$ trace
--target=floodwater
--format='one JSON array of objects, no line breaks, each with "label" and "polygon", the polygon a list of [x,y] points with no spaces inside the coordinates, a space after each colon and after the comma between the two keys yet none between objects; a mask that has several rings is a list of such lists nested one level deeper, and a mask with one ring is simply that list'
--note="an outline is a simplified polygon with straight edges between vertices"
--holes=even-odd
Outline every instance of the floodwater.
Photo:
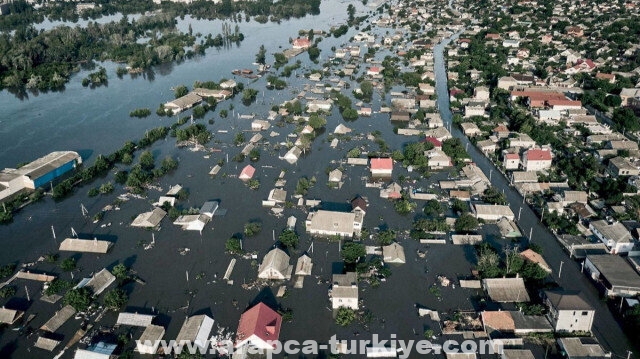
[{"label": "floodwater", "polygon": [[[261,90],[257,102],[247,107],[238,98],[219,104],[215,113],[206,115],[216,121],[207,127],[215,134],[210,146],[223,150],[204,159],[204,153],[177,148],[172,137],[154,144],[151,149],[157,160],[169,155],[179,160],[179,168],[158,182],[163,191],[149,190],[147,199],[134,199],[121,205],[121,210],[107,212],[103,220],[96,224],[81,216],[81,205],[85,206],[91,216],[113,201],[124,190],[118,186],[114,194],[89,198],[86,193],[92,187],[113,179],[113,173],[77,190],[73,196],[59,203],[46,199],[17,214],[12,224],[0,227],[3,249],[0,253],[0,263],[36,261],[40,256],[57,251],[60,240],[71,235],[72,228],[83,238],[95,237],[116,242],[108,255],[74,254],[80,269],[74,273],[75,280],[120,262],[132,268],[147,285],[132,283],[124,286],[130,297],[126,311],[157,314],[156,322],[167,327],[166,339],[175,338],[186,316],[203,313],[212,316],[218,326],[235,330],[240,314],[251,304],[261,301],[293,310],[294,321],[283,324],[280,339],[314,339],[325,343],[334,333],[341,339],[370,339],[373,333],[388,337],[395,333],[399,339],[421,339],[426,328],[439,332],[438,324],[417,316],[417,305],[442,311],[477,308],[477,291],[451,287],[441,288],[444,302],[427,291],[440,274],[452,279],[467,275],[475,259],[472,248],[449,245],[421,245],[409,238],[400,238],[407,257],[406,265],[392,267],[392,276],[377,288],[361,283],[362,308],[372,313],[371,321],[340,328],[333,323],[327,292],[331,275],[340,264],[339,243],[315,240],[310,254],[314,262],[313,275],[305,279],[304,289],[293,289],[288,282],[289,294],[286,298],[273,298],[279,286],[243,289],[242,284],[252,284],[257,278],[257,264],[274,243],[272,237],[285,228],[287,218],[292,215],[298,219],[296,229],[301,236],[299,248],[291,252],[291,265],[311,244],[311,238],[303,232],[307,211],[297,207],[285,209],[282,217],[275,217],[261,205],[281,170],[286,170],[286,189],[291,197],[300,176],[316,177],[317,182],[305,198],[319,199],[334,206],[345,206],[356,194],[368,198],[369,204],[364,226],[407,230],[414,218],[397,215],[390,201],[379,198],[377,188],[365,188],[366,168],[344,166],[344,184],[340,190],[328,189],[326,170],[340,165],[331,161],[343,159],[347,151],[356,146],[377,150],[377,145],[364,139],[341,142],[337,149],[329,148],[328,136],[340,122],[351,128],[353,137],[376,130],[380,131],[391,149],[396,149],[411,139],[393,134],[393,126],[385,113],[345,123],[335,108],[328,118],[327,130],[319,135],[308,154],[292,166],[277,157],[285,152],[273,149],[273,144],[283,141],[296,125],[273,126],[263,134],[269,142],[255,166],[261,189],[253,192],[235,177],[249,161],[226,163],[216,178],[210,178],[208,172],[221,158],[232,157],[242,149],[231,145],[235,131],[250,129],[250,120],[233,117],[221,119],[217,113],[233,104],[235,114],[255,113],[264,117],[272,105],[291,99],[301,90],[304,79],[291,77],[286,91],[266,91],[264,78],[255,82],[239,78],[246,86]],[[326,1],[322,3],[321,15],[275,24],[240,23],[240,28],[247,38],[240,46],[222,50],[210,49],[204,57],[154,69],[153,77],[117,79],[114,75],[116,64],[104,63],[111,77],[108,87],[88,89],[79,85],[84,73],[75,75],[64,91],[29,96],[21,100],[6,91],[0,94],[0,102],[5,114],[0,120],[0,168],[35,158],[53,150],[77,150],[91,163],[99,153],[111,153],[127,140],[141,137],[145,129],[172,124],[176,118],[130,119],[128,112],[139,107],[157,108],[158,104],[172,98],[171,87],[196,81],[232,78],[231,69],[250,68],[259,46],[263,43],[270,54],[288,46],[288,38],[297,36],[298,29],[327,29],[331,23],[345,21],[347,2]],[[152,209],[151,203],[176,182],[190,191],[189,200],[177,204],[183,208],[198,207],[206,200],[218,200],[228,214],[213,219],[201,233],[182,231],[165,219],[159,232],[133,228],[127,226],[138,213]],[[2,304],[28,309],[27,314],[38,314],[29,326],[37,329],[61,306],[40,301],[41,285],[18,281],[16,298]],[[232,257],[224,253],[224,242],[252,219],[263,223],[260,235],[243,240],[244,250],[257,253],[258,261],[238,259],[229,285],[221,279]],[[0,357],[31,358],[49,358],[58,353],[59,346],[53,354],[31,347],[38,337],[4,329],[0,334]],[[417,180],[415,187],[427,188],[448,173],[439,173],[428,179],[397,168],[393,176],[408,175]],[[330,55],[330,47],[342,44],[357,31],[352,29],[342,38],[325,38],[320,44],[323,59]],[[72,319],[59,330],[64,345],[81,324],[79,320]],[[219,31],[221,22],[193,21],[194,31]],[[71,279],[70,273],[61,273],[57,265],[40,263],[34,269],[60,274],[63,279]],[[304,66],[296,74],[302,75],[310,65],[306,53],[298,56]],[[110,313],[97,325],[112,325],[115,321],[115,313]],[[141,244],[150,242],[154,236],[155,248],[144,250]],[[382,99],[375,94],[373,108],[378,110]],[[381,49],[376,57],[381,59],[390,52]],[[353,2],[360,11],[370,11],[358,2]],[[427,251],[425,259],[418,257],[416,250]],[[280,132],[279,137],[269,138],[268,131]],[[132,332],[134,340],[142,333],[139,329]],[[74,351],[67,351],[62,358],[71,358]],[[185,256],[178,253],[185,248],[191,249]],[[73,254],[61,253],[61,260]]]}]

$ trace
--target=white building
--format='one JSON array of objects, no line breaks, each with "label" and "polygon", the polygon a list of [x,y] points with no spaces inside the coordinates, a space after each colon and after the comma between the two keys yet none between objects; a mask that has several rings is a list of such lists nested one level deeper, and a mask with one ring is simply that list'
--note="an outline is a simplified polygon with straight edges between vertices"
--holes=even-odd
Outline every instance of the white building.
[{"label": "white building", "polygon": [[348,272],[345,274],[334,274],[333,277],[332,287],[329,292],[332,304],[332,308],[335,310],[341,307],[345,307],[357,310],[358,308],[358,293],[357,274],[354,272]]},{"label": "white building", "polygon": [[293,270],[293,266],[289,264],[290,257],[282,250],[278,248],[274,248],[266,254],[258,270],[258,278],[262,279],[281,280],[290,279]]},{"label": "white building", "polygon": [[554,290],[552,291],[544,291],[545,303],[549,309],[547,316],[549,320],[553,325],[556,332],[591,332],[591,329],[595,314],[595,309],[588,304],[577,292],[573,292]]},{"label": "white building", "polygon": [[596,237],[606,245],[612,254],[616,254],[627,253],[633,249],[635,243],[631,234],[623,224],[619,222],[617,222],[610,224],[605,220],[597,220],[589,223],[589,228]]}]

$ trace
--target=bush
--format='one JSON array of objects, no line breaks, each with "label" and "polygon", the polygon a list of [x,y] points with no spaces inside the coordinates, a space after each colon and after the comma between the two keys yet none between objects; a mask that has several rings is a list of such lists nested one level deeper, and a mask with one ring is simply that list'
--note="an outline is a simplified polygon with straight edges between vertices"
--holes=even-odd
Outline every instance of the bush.
[{"label": "bush", "polygon": [[279,236],[278,238],[280,242],[284,245],[289,248],[296,248],[298,244],[299,238],[298,236],[293,230],[289,229],[285,229]]},{"label": "bush", "polygon": [[225,244],[225,247],[228,252],[232,254],[240,254],[244,253],[243,249],[242,248],[241,239],[237,237],[234,236],[227,240]]},{"label": "bush", "polygon": [[81,288],[75,288],[68,291],[63,300],[64,305],[70,305],[77,311],[84,311],[88,308],[91,303],[91,298],[92,294],[88,287],[83,287]]},{"label": "bush", "polygon": [[106,308],[114,311],[119,309],[125,305],[128,301],[128,297],[126,293],[121,289],[116,288],[111,290],[105,294],[104,303]]},{"label": "bush", "polygon": [[261,230],[262,228],[262,224],[258,222],[249,222],[244,225],[244,234],[249,237],[257,235]]},{"label": "bush", "polygon": [[61,269],[66,272],[68,272],[72,271],[76,269],[76,261],[73,257],[69,257],[62,261],[62,262],[60,265]]},{"label": "bush", "polygon": [[337,324],[344,327],[349,325],[355,320],[356,316],[356,314],[354,310],[346,307],[340,307],[337,312],[336,317],[336,324]]}]

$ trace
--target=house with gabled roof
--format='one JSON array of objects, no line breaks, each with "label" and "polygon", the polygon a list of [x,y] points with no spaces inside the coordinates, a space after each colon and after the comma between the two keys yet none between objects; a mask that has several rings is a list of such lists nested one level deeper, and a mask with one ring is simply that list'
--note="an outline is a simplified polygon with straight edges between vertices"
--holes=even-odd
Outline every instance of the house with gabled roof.
[{"label": "house with gabled roof", "polygon": [[557,332],[591,332],[591,329],[595,314],[595,309],[584,300],[580,294],[580,292],[559,290],[548,290],[543,292],[543,296],[545,303],[549,308],[549,312],[547,316]]},{"label": "house with gabled roof", "polygon": [[260,350],[271,350],[276,348],[275,341],[278,340],[282,323],[282,319],[281,315],[263,303],[261,302],[246,311],[241,315],[236,333],[234,348],[243,350],[249,347]]}]

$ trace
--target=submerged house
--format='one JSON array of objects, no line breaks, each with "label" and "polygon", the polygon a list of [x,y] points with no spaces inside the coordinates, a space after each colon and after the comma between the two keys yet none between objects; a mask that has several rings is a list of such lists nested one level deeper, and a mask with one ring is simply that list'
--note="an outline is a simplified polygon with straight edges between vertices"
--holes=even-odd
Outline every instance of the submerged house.
[{"label": "submerged house", "polygon": [[335,310],[341,307],[345,307],[357,310],[358,308],[358,299],[359,301],[358,291],[357,274],[354,272],[348,272],[345,274],[333,274],[332,286],[329,292],[332,304],[332,308]]},{"label": "submerged house", "polygon": [[206,315],[196,315],[186,319],[181,328],[176,338],[176,343],[181,344],[189,342],[193,345],[194,344],[199,347],[204,347],[208,345],[209,335],[213,327],[214,320]]},{"label": "submerged house", "polygon": [[263,303],[258,303],[241,315],[236,334],[236,339],[234,347],[242,352],[248,347],[260,350],[270,350],[275,348],[275,343],[278,339],[282,323],[282,319],[281,315]]},{"label": "submerged house", "polygon": [[281,280],[290,279],[293,270],[293,266],[289,264],[290,257],[282,249],[274,248],[266,254],[258,270],[258,278],[262,279]]}]

